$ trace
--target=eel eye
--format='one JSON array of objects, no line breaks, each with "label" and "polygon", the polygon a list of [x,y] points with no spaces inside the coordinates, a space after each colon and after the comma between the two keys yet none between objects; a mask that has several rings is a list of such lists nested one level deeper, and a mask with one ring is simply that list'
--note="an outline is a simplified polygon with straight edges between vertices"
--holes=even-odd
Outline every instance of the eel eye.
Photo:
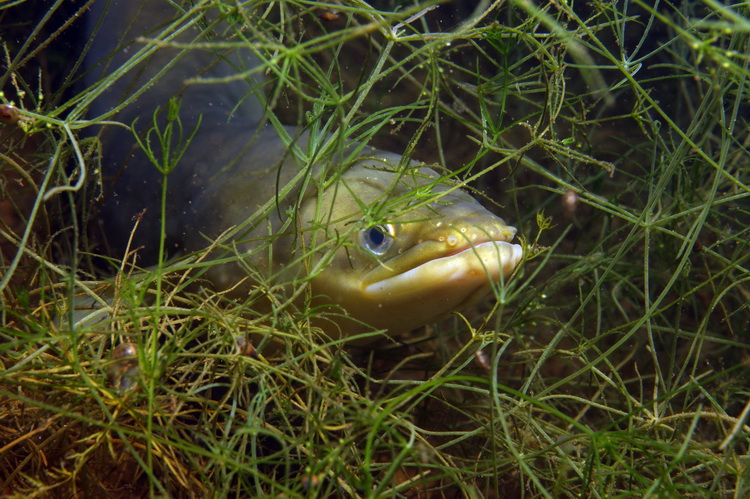
[{"label": "eel eye", "polygon": [[376,255],[382,255],[391,247],[393,240],[392,230],[390,226],[382,225],[377,225],[361,230],[359,234],[360,243],[366,250]]}]

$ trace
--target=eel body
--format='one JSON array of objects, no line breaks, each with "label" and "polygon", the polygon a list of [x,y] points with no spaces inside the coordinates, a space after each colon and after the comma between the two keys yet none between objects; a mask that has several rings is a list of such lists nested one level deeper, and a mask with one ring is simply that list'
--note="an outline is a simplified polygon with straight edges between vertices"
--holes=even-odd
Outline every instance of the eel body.
[{"label": "eel body", "polygon": [[[198,125],[196,133],[173,172],[167,176],[166,248],[170,256],[202,250],[219,240],[213,251],[227,262],[211,266],[204,276],[216,288],[240,299],[261,282],[288,282],[307,277],[315,305],[329,305],[351,319],[340,320],[331,336],[353,334],[368,325],[397,335],[460,310],[488,293],[495,283],[509,277],[522,258],[522,247],[511,243],[516,230],[433,170],[392,153],[352,143],[342,149],[319,147],[333,142],[331,135],[263,124],[262,87],[253,46],[216,49],[207,42],[240,40],[236,31],[252,21],[253,12],[240,1],[231,26],[221,21],[211,2],[188,2],[181,8],[165,0],[96,0],[87,22],[94,41],[87,56],[88,82],[99,94],[89,107],[92,119],[115,119],[129,126],[137,118],[135,129],[143,133],[151,125],[153,112],[174,97],[181,97],[180,117],[185,137]],[[104,178],[116,179],[106,193],[101,219],[114,253],[123,256],[135,215],[147,209],[135,234],[133,247],[141,247],[141,264],[154,263],[160,232],[161,175],[137,146],[130,130],[120,126],[107,126],[102,133]],[[196,78],[226,78],[221,84],[193,84]]]}]

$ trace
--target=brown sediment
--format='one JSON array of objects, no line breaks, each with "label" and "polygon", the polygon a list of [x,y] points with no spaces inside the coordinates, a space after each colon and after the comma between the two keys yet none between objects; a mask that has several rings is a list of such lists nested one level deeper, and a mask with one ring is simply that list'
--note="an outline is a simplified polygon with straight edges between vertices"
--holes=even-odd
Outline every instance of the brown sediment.
[{"label": "brown sediment", "polygon": [[[17,124],[18,112],[10,106],[0,106],[0,259],[0,267],[3,273],[19,251],[18,242],[22,237],[35,199],[38,194],[38,186],[40,179],[40,171],[35,166],[42,144],[41,134],[26,134]],[[27,281],[30,273],[30,261],[24,257],[14,273],[11,283],[16,285]]]}]

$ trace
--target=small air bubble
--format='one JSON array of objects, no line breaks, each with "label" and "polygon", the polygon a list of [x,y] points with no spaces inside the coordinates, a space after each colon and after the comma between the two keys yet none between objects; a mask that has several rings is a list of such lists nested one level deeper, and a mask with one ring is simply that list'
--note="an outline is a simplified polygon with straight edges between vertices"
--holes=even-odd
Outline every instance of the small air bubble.
[{"label": "small air bubble", "polygon": [[137,355],[138,355],[137,345],[134,343],[124,343],[114,348],[111,359],[112,361],[109,368],[109,376],[113,387],[122,392],[129,391],[137,387],[137,379],[140,373]]}]

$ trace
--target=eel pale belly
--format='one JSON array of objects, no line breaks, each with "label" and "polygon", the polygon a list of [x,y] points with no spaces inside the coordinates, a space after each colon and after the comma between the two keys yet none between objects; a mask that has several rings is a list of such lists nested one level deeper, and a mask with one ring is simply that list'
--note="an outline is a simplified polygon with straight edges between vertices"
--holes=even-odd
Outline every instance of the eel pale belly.
[{"label": "eel pale belly", "polygon": [[[260,282],[291,282],[302,277],[308,281],[314,306],[330,305],[352,319],[338,321],[330,336],[353,334],[367,325],[396,334],[410,330],[464,308],[490,292],[493,284],[508,278],[522,258],[521,246],[510,243],[517,231],[435,171],[394,154],[352,142],[341,148],[341,134],[263,124],[263,90],[258,42],[238,36],[254,26],[252,2],[238,2],[230,24],[223,22],[211,2],[186,2],[182,8],[163,0],[96,0],[89,15],[88,29],[92,37],[86,80],[93,98],[89,112],[93,120],[115,120],[134,127],[144,138],[156,108],[164,109],[172,96],[181,98],[180,118],[185,136],[198,127],[182,158],[167,179],[165,242],[169,256],[203,250],[219,239],[212,252],[224,262],[209,267],[203,276],[218,290],[232,290],[228,295],[241,299]],[[134,235],[134,247],[139,247],[139,263],[154,264],[160,236],[162,176],[148,160],[126,127],[109,125],[102,130],[103,170],[106,188],[101,220],[114,255],[123,256],[135,215],[147,209]],[[218,84],[195,84],[196,79],[224,79]]]}]

